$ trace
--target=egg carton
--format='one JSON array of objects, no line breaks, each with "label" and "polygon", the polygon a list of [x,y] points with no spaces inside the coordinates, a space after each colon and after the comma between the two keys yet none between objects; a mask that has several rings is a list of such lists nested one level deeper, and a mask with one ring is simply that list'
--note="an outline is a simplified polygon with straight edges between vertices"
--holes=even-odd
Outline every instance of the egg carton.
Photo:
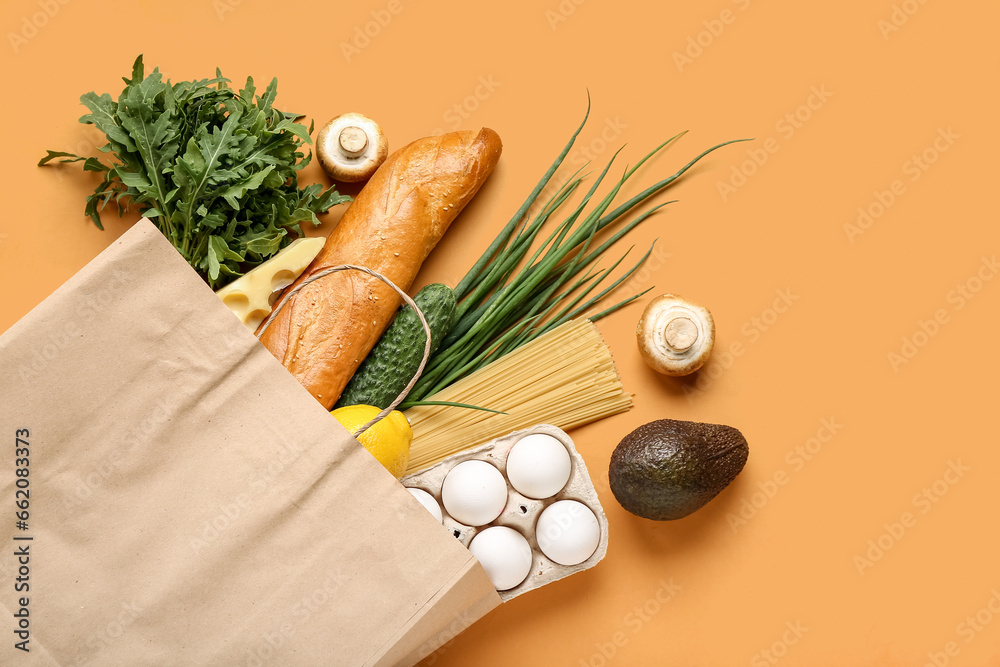
[{"label": "egg carton", "polygon": [[[557,427],[543,424],[498,438],[481,446],[453,455],[426,469],[400,480],[405,487],[422,489],[434,497],[441,509],[443,516],[442,523],[463,545],[468,546],[477,533],[493,526],[506,526],[516,530],[526,538],[532,550],[532,568],[527,578],[520,585],[497,593],[505,602],[520,595],[570,575],[593,567],[606,556],[608,537],[608,522],[583,459],[566,433]],[[441,489],[446,475],[456,465],[468,460],[483,460],[497,467],[507,481],[506,458],[512,447],[524,436],[541,433],[552,436],[562,443],[570,453],[571,469],[569,480],[560,492],[549,498],[541,500],[526,497],[513,488],[507,480],[508,499],[504,509],[495,521],[482,526],[474,527],[457,521],[449,515],[442,501]],[[535,533],[535,526],[541,512],[550,505],[561,500],[575,500],[585,505],[595,513],[600,529],[600,539],[596,550],[588,559],[579,564],[570,566],[559,564],[546,557],[539,547]]]}]

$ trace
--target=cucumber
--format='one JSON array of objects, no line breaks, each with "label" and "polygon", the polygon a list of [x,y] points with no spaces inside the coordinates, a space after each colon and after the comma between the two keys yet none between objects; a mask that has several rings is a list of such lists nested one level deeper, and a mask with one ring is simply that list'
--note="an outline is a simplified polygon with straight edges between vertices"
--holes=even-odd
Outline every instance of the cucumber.
[{"label": "cucumber", "polygon": [[[418,368],[424,352],[426,335],[418,316],[409,306],[404,306],[398,313],[344,389],[335,407],[363,404],[385,408],[402,392]],[[456,299],[453,290],[444,284],[436,283],[426,286],[414,297],[414,301],[423,313],[431,330],[431,354],[435,352],[448,333],[454,322],[456,310]]]}]

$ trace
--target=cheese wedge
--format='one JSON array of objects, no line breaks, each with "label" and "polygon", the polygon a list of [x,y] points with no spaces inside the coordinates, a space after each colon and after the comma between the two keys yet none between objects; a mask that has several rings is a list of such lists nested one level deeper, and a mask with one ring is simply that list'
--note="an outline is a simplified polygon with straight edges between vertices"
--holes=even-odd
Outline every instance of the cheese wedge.
[{"label": "cheese wedge", "polygon": [[322,237],[296,239],[276,255],[231,283],[223,287],[216,292],[223,302],[251,331],[255,331],[261,322],[270,314],[271,308],[282,290],[294,281],[309,265],[317,255],[327,240]]}]

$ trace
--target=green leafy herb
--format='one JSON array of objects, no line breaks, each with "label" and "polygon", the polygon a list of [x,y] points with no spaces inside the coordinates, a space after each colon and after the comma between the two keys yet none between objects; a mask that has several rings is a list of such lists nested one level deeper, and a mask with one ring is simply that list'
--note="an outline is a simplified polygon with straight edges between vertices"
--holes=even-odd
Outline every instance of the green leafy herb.
[{"label": "green leafy herb", "polygon": [[97,158],[50,150],[40,162],[82,162],[84,170],[102,173],[104,178],[87,200],[85,211],[102,230],[100,211],[113,200],[121,213],[132,208],[151,219],[176,248],[213,288],[218,288],[273,255],[302,234],[301,223],[320,224],[316,214],[351,200],[331,187],[325,190],[316,184],[298,188],[297,174],[312,158],[299,149],[309,143],[312,129],[296,122],[300,115],[282,112],[272,107],[278,90],[275,78],[260,95],[249,77],[243,90],[233,91],[217,69],[215,78],[175,83],[165,81],[157,68],[146,77],[141,54],[117,102],[108,94],[86,93],[80,101],[91,111],[79,121],[99,128],[109,141],[98,150],[111,156],[110,166]]}]

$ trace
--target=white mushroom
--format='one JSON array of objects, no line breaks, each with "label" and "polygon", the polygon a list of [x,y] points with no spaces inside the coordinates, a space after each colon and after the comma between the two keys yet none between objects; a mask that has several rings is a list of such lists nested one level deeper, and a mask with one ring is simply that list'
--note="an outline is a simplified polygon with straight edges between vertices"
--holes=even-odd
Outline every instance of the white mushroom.
[{"label": "white mushroom", "polygon": [[638,345],[643,358],[651,368],[666,375],[679,376],[690,374],[697,370],[708,360],[714,344],[715,334],[714,322],[711,313],[702,306],[691,303],[674,294],[666,294],[655,298],[645,308],[636,330]]},{"label": "white mushroom", "polygon": [[377,123],[359,113],[346,113],[332,119],[321,129],[317,138],[317,151],[322,167],[332,179],[343,182],[356,182],[365,180],[370,177],[386,158],[388,151],[388,144],[381,129]]}]

